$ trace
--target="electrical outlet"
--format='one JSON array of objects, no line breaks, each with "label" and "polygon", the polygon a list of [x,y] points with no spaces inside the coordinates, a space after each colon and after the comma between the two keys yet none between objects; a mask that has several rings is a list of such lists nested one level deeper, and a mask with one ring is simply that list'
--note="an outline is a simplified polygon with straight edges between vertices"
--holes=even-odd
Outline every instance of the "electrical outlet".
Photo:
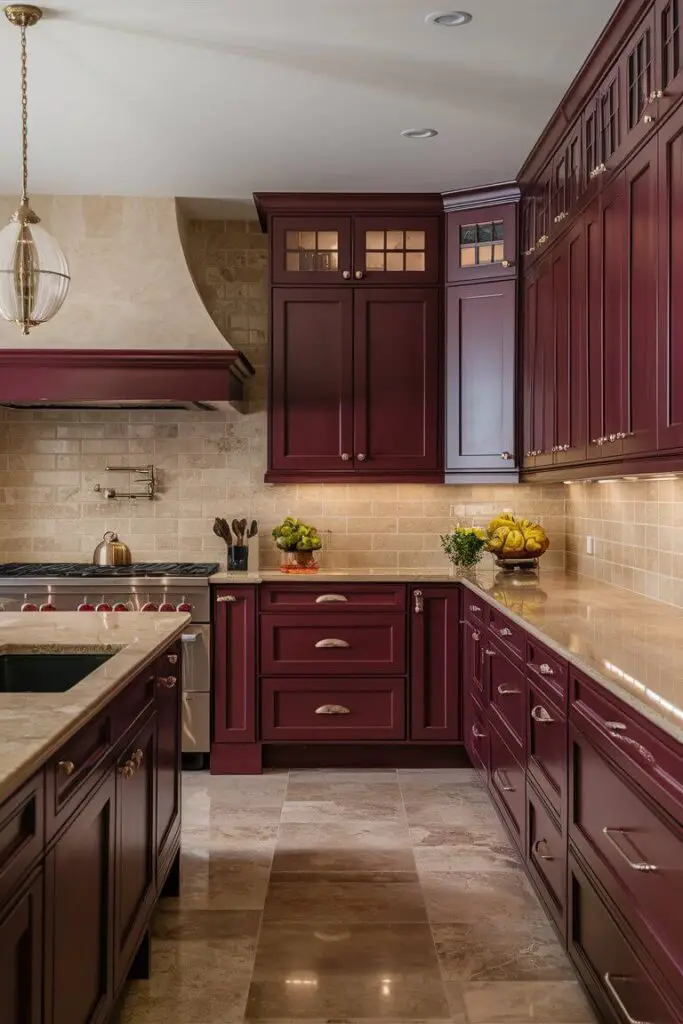
[{"label": "electrical outlet", "polygon": [[593,556],[595,553],[595,540],[593,536],[586,536],[586,554]]}]

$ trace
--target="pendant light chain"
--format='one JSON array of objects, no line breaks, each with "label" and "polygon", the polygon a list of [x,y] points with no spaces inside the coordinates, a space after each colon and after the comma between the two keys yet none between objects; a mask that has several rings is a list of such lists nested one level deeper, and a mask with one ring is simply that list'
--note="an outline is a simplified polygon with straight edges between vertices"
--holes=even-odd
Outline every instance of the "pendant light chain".
[{"label": "pendant light chain", "polygon": [[26,28],[25,24],[21,24],[21,100],[22,122],[22,201],[26,201],[28,197],[28,106],[27,81],[27,57]]}]

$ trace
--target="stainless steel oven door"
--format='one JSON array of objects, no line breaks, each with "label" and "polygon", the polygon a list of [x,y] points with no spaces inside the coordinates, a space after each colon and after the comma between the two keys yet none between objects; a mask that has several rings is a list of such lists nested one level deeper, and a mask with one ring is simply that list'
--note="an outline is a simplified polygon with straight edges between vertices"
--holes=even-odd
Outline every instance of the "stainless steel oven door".
[{"label": "stainless steel oven door", "polygon": [[211,688],[211,626],[191,623],[185,627],[181,637],[182,643],[182,683],[184,692],[199,691],[209,692]]}]

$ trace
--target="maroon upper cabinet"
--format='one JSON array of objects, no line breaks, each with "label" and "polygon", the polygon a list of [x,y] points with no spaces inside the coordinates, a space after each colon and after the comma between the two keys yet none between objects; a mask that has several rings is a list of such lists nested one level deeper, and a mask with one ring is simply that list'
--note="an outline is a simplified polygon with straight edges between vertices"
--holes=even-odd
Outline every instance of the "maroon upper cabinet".
[{"label": "maroon upper cabinet", "polygon": [[657,78],[654,90],[660,116],[672,107],[683,96],[683,0],[655,0],[655,25],[658,48],[659,66],[657,70]]},{"label": "maroon upper cabinet", "polygon": [[559,243],[553,261],[553,324],[554,340],[553,431],[554,441],[552,447],[555,465],[580,462],[586,459],[587,413],[586,409],[587,381],[586,269],[584,224],[580,220]]},{"label": "maroon upper cabinet", "polygon": [[253,743],[256,739],[256,656],[257,642],[256,609],[256,587],[244,585],[232,589],[216,588],[214,603],[213,740],[216,744],[227,743]]},{"label": "maroon upper cabinet", "polygon": [[270,471],[348,474],[353,466],[353,289],[340,288],[322,289],[275,288],[272,292],[272,335],[270,401]]},{"label": "maroon upper cabinet", "polygon": [[554,314],[553,282],[555,255],[549,252],[536,266],[536,295],[533,385],[533,446],[534,466],[539,467],[551,465],[553,460],[553,447],[555,443],[554,424],[555,383]]},{"label": "maroon upper cabinet", "polygon": [[523,326],[522,345],[523,388],[522,392],[523,420],[522,426],[523,464],[525,468],[534,468],[536,451],[535,436],[534,406],[536,394],[535,388],[536,362],[536,295],[537,281],[536,272],[533,267],[523,277],[523,301],[522,322]]},{"label": "maroon upper cabinet", "polygon": [[441,461],[437,412],[440,398],[439,293],[436,289],[403,289],[357,290],[354,296],[355,328],[353,342],[353,466],[357,474],[396,473],[409,475],[423,473],[438,475]]},{"label": "maroon upper cabinet", "polygon": [[590,194],[600,187],[602,178],[615,168],[620,150],[623,133],[622,93],[621,70],[619,63],[615,63],[607,72],[583,112],[584,132],[584,165],[587,189]]},{"label": "maroon upper cabinet", "polygon": [[271,281],[277,284],[317,284],[326,286],[352,280],[352,231],[350,218],[338,216],[301,216],[273,217],[271,231]]},{"label": "maroon upper cabinet", "polygon": [[440,239],[442,220],[438,217],[417,217],[406,215],[388,216],[380,213],[374,216],[358,216],[353,219],[353,278],[355,283],[411,285],[438,284],[441,278]]},{"label": "maroon upper cabinet", "polygon": [[459,644],[460,588],[453,586],[442,587],[416,586],[411,589],[410,648],[410,695],[411,705],[410,740],[454,741],[461,739]]},{"label": "maroon upper cabinet", "polygon": [[447,215],[447,283],[461,283],[516,276],[517,250],[517,201],[495,205],[454,210]]},{"label": "maroon upper cabinet", "polygon": [[517,326],[517,221],[520,193],[516,185],[450,194],[443,198],[447,216],[448,255],[446,276],[449,283],[446,290],[446,482],[485,483],[504,479],[518,481],[517,434],[515,417]]},{"label": "maroon upper cabinet", "polygon": [[683,287],[683,238],[679,226],[683,221],[683,109],[678,109],[660,130],[658,142],[659,150],[658,227],[659,265],[658,283],[659,293],[658,381],[658,445],[661,450],[683,448]]},{"label": "maroon upper cabinet", "polygon": [[626,45],[620,60],[622,82],[624,91],[622,148],[624,157],[635,148],[647,135],[652,133],[656,125],[658,110],[657,86],[659,62],[655,25],[655,10],[652,6],[634,31]]},{"label": "maroon upper cabinet", "polygon": [[580,115],[559,146],[553,158],[552,167],[551,196],[551,231],[553,235],[561,231],[570,219],[570,215],[582,198],[585,186],[583,159],[584,146],[583,137],[583,119]]}]

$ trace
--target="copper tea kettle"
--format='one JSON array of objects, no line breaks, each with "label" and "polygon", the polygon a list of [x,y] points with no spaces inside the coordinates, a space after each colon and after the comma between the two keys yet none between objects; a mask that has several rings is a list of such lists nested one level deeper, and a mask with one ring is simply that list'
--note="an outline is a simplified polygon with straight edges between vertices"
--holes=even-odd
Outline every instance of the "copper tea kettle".
[{"label": "copper tea kettle", "polygon": [[101,542],[96,547],[93,554],[92,561],[92,565],[105,566],[130,565],[132,560],[130,550],[124,542],[120,541],[117,534],[113,531],[106,531]]}]

